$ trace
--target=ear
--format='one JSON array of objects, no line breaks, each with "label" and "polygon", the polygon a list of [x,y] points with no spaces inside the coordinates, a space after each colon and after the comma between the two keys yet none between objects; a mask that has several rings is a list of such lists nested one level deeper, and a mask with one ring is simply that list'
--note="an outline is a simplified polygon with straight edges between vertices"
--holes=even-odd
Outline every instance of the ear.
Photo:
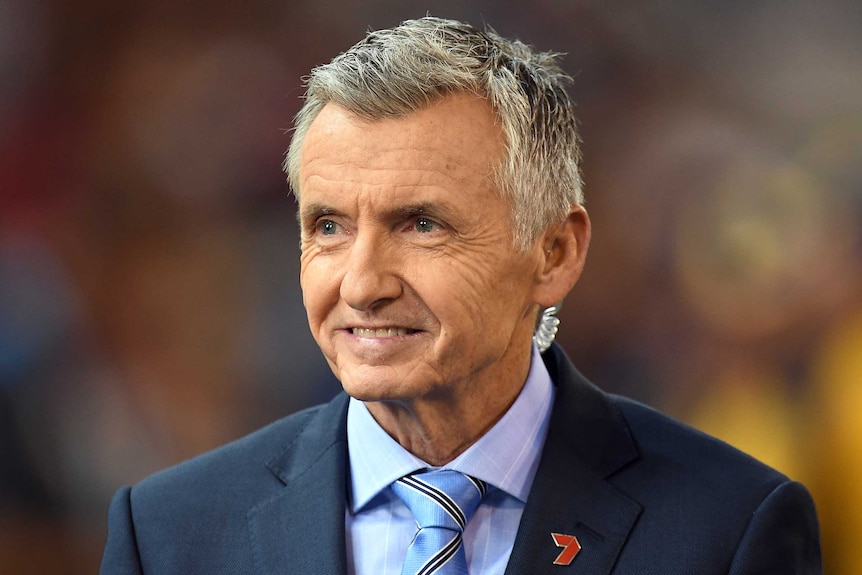
[{"label": "ear", "polygon": [[561,301],[575,285],[579,278],[584,266],[591,235],[591,224],[586,210],[581,206],[573,206],[565,221],[559,225],[548,229],[542,237],[537,247],[542,250],[537,271],[537,280],[533,299],[542,307],[549,307]]}]

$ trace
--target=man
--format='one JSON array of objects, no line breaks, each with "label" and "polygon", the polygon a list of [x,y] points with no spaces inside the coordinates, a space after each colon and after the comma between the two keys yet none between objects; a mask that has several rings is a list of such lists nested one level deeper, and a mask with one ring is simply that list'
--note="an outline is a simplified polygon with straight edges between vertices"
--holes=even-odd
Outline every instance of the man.
[{"label": "man", "polygon": [[248,437],[118,491],[111,507],[103,574],[294,573],[344,574],[451,573],[691,574],[820,573],[820,555],[814,506],[805,488],[735,450],[632,401],[604,394],[582,378],[556,344],[542,353],[557,325],[547,313],[573,288],[583,268],[591,227],[582,203],[576,124],[556,58],[461,23],[428,17],[375,33],[311,74],[285,165],[298,200],[302,233],[301,283],[311,331],[345,391],[330,403],[290,416]]}]

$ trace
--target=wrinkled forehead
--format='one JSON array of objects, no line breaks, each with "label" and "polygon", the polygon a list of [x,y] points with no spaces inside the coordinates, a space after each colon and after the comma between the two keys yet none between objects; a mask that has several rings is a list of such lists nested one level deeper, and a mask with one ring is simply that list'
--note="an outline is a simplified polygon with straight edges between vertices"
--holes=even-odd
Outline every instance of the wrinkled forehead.
[{"label": "wrinkled forehead", "polygon": [[336,105],[329,105],[323,109],[308,132],[303,146],[299,180],[302,191],[300,198],[300,219],[306,221],[308,214],[331,213],[376,215],[389,214],[393,220],[398,213],[432,213],[463,214],[488,210],[505,220],[510,208],[496,188],[494,174],[502,149],[500,131],[488,106],[482,99],[466,96],[444,100],[408,116],[378,120],[360,118]]},{"label": "wrinkled forehead", "polygon": [[491,180],[504,150],[502,134],[493,111],[485,100],[468,94],[455,94],[439,100],[426,107],[407,115],[392,118],[370,119],[362,117],[334,103],[328,103],[320,112],[310,126],[302,144],[299,168],[299,182],[304,192],[307,179],[322,165],[356,170],[409,171],[433,170],[448,174],[456,178],[479,177]]}]

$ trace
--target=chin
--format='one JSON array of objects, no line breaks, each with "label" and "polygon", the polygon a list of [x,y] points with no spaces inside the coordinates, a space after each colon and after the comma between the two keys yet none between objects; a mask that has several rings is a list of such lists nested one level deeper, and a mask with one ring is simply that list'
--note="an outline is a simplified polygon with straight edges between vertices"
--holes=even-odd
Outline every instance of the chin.
[{"label": "chin", "polygon": [[356,373],[356,369],[348,372],[343,371],[338,374],[338,378],[341,382],[344,391],[353,398],[363,401],[382,401],[393,399],[399,394],[394,385],[385,377],[375,376],[368,372],[374,370],[363,369],[362,371],[367,373]]},{"label": "chin", "polygon": [[398,393],[393,391],[389,388],[378,386],[344,385],[343,388],[346,393],[354,399],[367,403],[385,403],[389,402],[394,403],[404,402],[410,399],[409,395]]},{"label": "chin", "polygon": [[389,367],[380,367],[376,368],[365,366],[359,369],[343,370],[339,373],[339,379],[345,392],[355,399],[366,402],[407,401],[427,394],[429,385],[424,386],[416,382],[411,382],[397,376],[394,370]]}]

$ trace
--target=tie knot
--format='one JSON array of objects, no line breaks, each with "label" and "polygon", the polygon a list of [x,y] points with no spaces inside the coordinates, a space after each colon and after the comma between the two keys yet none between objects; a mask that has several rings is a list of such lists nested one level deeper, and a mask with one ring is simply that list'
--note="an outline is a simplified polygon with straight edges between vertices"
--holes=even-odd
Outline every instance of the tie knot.
[{"label": "tie knot", "polygon": [[436,470],[407,475],[392,484],[393,490],[411,511],[420,528],[437,527],[462,531],[484,496],[487,489],[485,482],[454,470]]}]

